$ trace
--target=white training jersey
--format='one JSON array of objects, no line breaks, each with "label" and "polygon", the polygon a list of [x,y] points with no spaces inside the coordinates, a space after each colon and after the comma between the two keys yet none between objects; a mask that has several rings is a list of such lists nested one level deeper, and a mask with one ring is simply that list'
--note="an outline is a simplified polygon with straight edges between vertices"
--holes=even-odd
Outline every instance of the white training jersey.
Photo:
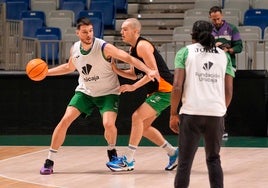
[{"label": "white training jersey", "polygon": [[110,94],[115,94],[119,95],[119,86],[120,86],[117,74],[112,70],[111,63],[104,58],[103,53],[102,47],[106,42],[101,39],[95,38],[93,45],[90,51],[87,55],[83,55],[80,50],[81,42],[79,41],[74,44],[72,52],[72,61],[76,68],[79,73],[79,81],[78,79],[79,84],[76,89],[76,90],[84,93],[90,96],[95,97],[102,96]]},{"label": "white training jersey", "polygon": [[183,58],[179,58],[176,57],[178,62],[181,59],[185,59],[175,66],[185,67],[186,78],[184,84],[182,100],[182,106],[180,110],[180,114],[200,115],[215,116],[222,116],[226,113],[225,92],[225,75],[231,68],[231,64],[230,60],[224,51],[218,48],[217,47],[217,51],[213,50],[206,52],[203,46],[198,43],[196,43],[187,46],[184,50],[186,52]]}]

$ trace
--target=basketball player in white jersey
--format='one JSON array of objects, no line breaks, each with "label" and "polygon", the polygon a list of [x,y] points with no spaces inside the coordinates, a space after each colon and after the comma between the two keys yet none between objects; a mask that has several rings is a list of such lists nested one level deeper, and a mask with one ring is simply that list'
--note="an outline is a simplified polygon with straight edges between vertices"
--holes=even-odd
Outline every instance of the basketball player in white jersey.
[{"label": "basketball player in white jersey", "polygon": [[44,165],[40,170],[40,174],[45,175],[53,174],[54,158],[58,150],[63,143],[68,129],[72,122],[82,114],[86,116],[90,115],[95,107],[97,107],[101,115],[104,128],[104,136],[108,144],[108,148],[107,149],[109,160],[111,160],[113,156],[117,156],[115,148],[117,136],[117,130],[115,123],[117,115],[119,95],[119,81],[116,73],[113,72],[110,59],[114,58],[130,64],[146,72],[151,79],[158,79],[160,78],[158,70],[151,70],[140,61],[124,51],[117,48],[101,39],[94,37],[93,26],[88,18],[80,18],[77,22],[77,28],[76,33],[80,40],[74,44],[70,52],[70,57],[68,62],[48,70],[47,76],[52,76],[68,74],[77,70],[79,74],[79,83],[75,90],[75,94],[70,101],[67,107],[64,115],[53,132],[52,139],[48,155]]}]

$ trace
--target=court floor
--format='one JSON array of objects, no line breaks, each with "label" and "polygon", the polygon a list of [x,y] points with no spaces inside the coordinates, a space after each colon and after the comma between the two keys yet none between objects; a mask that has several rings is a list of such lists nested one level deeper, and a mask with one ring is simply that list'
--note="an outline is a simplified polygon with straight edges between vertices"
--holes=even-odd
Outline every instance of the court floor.
[{"label": "court floor", "polygon": [[[0,154],[0,188],[52,188],[56,187],[65,188],[89,188],[93,187],[108,188],[153,188],[157,187],[162,188],[172,188],[176,171],[166,172],[164,168],[168,161],[168,157],[162,149],[154,146],[147,146],[141,145],[138,149],[135,156],[135,167],[134,171],[128,172],[111,172],[105,165],[107,159],[105,146],[71,146],[64,145],[59,151],[55,160],[54,171],[54,175],[39,175],[40,168],[43,164],[48,152],[48,146],[21,145],[17,146],[13,145],[2,145],[0,138],[1,147]],[[267,176],[268,172],[268,143],[267,138],[248,138],[246,139],[240,138],[240,142],[234,138],[233,143],[236,147],[230,146],[231,141],[224,141],[221,153],[222,163],[224,174],[224,183],[226,188],[263,188],[268,186],[268,180]],[[205,163],[205,155],[203,147],[201,143],[194,161],[192,170],[190,188],[205,188],[209,187],[206,164]],[[124,152],[126,146],[118,146],[119,155]]]}]

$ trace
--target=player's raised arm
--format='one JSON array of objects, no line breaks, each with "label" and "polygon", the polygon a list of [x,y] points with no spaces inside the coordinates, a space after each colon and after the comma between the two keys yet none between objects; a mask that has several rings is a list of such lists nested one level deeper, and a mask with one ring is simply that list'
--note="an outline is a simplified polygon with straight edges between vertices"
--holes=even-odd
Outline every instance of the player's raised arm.
[{"label": "player's raised arm", "polygon": [[126,52],[120,49],[115,47],[114,45],[110,44],[106,44],[104,50],[105,55],[108,57],[110,57],[121,60],[122,61],[128,63],[145,72],[151,80],[157,79],[158,81],[160,80],[160,76],[158,70],[153,70],[146,66],[146,65],[136,58],[132,56],[131,56]]}]

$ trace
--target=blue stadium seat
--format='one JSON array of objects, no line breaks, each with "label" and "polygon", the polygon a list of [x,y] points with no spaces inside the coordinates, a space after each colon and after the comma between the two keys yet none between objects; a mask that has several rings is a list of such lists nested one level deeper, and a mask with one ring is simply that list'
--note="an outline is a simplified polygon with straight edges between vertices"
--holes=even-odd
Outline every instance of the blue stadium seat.
[{"label": "blue stadium seat", "polygon": [[30,9],[30,4],[31,0],[1,0],[4,2],[19,2],[17,1],[21,2],[25,2],[23,3],[27,4],[27,8]]},{"label": "blue stadium seat", "polygon": [[35,38],[35,34],[36,30],[45,26],[45,20],[46,22],[45,13],[42,11],[32,11],[28,10],[30,11],[25,11],[21,12],[21,16],[20,18],[23,22],[23,36],[28,37]]},{"label": "blue stadium seat", "polygon": [[6,19],[16,20],[20,20],[20,15],[22,11],[24,11],[28,10],[29,4],[28,4],[21,0],[22,1],[18,0],[16,1],[14,0],[6,0]]},{"label": "blue stadium seat", "polygon": [[79,12],[80,12],[86,9],[86,5],[83,2],[79,1],[63,1],[60,9],[67,10],[72,10],[74,12],[75,18],[75,22],[78,18],[78,16]]},{"label": "blue stadium seat", "polygon": [[116,7],[115,0],[91,0],[90,6],[89,9],[91,11],[100,11],[103,13],[104,29],[115,29],[116,19]]},{"label": "blue stadium seat", "polygon": [[48,64],[53,65],[58,64],[60,60],[60,44],[62,37],[61,31],[60,28],[52,27],[44,27],[37,29],[35,36],[38,40],[40,43],[40,58],[44,59]]},{"label": "blue stadium seat", "polygon": [[244,20],[243,25],[248,26],[259,26],[262,30],[262,37],[263,39],[265,29],[268,25],[268,9],[249,9],[245,12],[244,16]]},{"label": "blue stadium seat", "polygon": [[59,8],[62,9],[62,5],[66,2],[82,2],[86,8],[87,4],[87,0],[59,0]]},{"label": "blue stadium seat", "polygon": [[119,13],[123,13],[127,14],[128,12],[128,0],[116,0],[116,12]]},{"label": "blue stadium seat", "polygon": [[103,38],[104,31],[104,27],[103,20],[102,12],[98,11],[94,11],[84,10],[86,11],[81,11],[79,14],[79,18],[84,17],[88,17],[92,23],[93,24],[94,32],[95,37],[99,38]]}]

